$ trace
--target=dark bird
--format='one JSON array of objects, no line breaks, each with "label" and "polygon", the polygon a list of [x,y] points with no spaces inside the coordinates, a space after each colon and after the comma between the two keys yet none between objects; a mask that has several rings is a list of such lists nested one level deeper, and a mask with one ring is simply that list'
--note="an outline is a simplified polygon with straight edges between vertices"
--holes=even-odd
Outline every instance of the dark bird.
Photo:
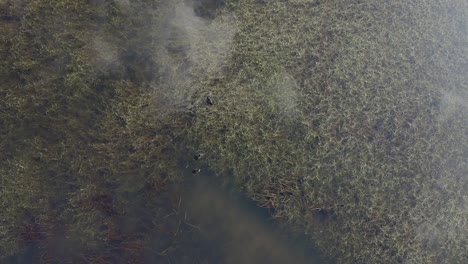
[{"label": "dark bird", "polygon": [[202,154],[199,153],[195,155],[194,158],[195,160],[199,160],[201,158]]},{"label": "dark bird", "polygon": [[197,174],[202,170],[198,169],[195,169],[193,170],[192,171],[193,174]]},{"label": "dark bird", "polygon": [[209,105],[213,105],[214,103],[213,99],[209,96],[207,96],[206,99],[206,103]]}]

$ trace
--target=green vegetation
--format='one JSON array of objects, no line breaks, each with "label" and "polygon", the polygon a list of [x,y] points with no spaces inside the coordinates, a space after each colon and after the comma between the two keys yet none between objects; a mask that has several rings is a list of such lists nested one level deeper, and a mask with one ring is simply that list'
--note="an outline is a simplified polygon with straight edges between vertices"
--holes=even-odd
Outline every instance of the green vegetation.
[{"label": "green vegetation", "polygon": [[[204,12],[197,5],[197,17],[190,7],[176,1],[151,0],[77,1],[60,0],[6,1],[0,1],[0,159],[0,257],[18,256],[32,246],[38,249],[31,254],[43,262],[62,261],[109,263],[115,258],[130,263],[143,262],[149,251],[160,257],[171,255],[176,263],[182,262],[181,247],[192,245],[196,232],[183,236],[179,229],[186,216],[178,212],[180,204],[177,183],[184,181],[182,168],[195,150],[204,153],[203,160],[218,175],[233,181],[260,206],[270,208],[279,222],[309,236],[314,246],[341,263],[461,263],[468,258],[468,177],[468,155],[467,2],[460,0],[430,1],[275,1],[233,0]],[[206,96],[214,99],[214,105],[206,105]]]},{"label": "green vegetation", "polygon": [[145,248],[151,243],[153,250],[163,256],[173,242],[166,238],[150,242],[151,237],[164,232],[176,234],[180,216],[173,213],[179,199],[165,187],[175,171],[177,161],[173,160],[177,133],[186,122],[184,116],[160,116],[161,121],[151,112],[159,109],[145,110],[154,98],[148,97],[149,91],[157,91],[155,62],[149,59],[152,51],[139,47],[139,41],[147,42],[154,10],[151,1],[138,3],[142,5],[138,10],[127,9],[124,13],[117,4],[97,1],[87,4],[70,1],[2,1],[1,52],[0,67],[3,81],[0,85],[1,99],[1,194],[0,255],[4,258],[17,253],[32,245],[42,250],[33,254],[33,258],[49,264],[53,260],[92,263],[108,263],[113,257],[129,263],[136,263],[144,258]]}]

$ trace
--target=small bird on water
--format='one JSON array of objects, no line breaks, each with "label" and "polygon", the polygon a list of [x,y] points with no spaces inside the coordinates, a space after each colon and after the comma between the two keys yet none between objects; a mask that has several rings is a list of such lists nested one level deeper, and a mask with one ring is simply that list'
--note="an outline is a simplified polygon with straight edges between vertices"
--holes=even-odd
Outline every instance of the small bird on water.
[{"label": "small bird on water", "polygon": [[201,158],[202,154],[201,153],[197,153],[194,157],[195,160],[199,160]]},{"label": "small bird on water", "polygon": [[213,99],[209,96],[207,96],[206,99],[206,103],[209,105],[213,105],[214,103]]},{"label": "small bird on water", "polygon": [[193,170],[192,171],[192,172],[194,175],[199,173],[201,170],[199,169],[195,169]]}]

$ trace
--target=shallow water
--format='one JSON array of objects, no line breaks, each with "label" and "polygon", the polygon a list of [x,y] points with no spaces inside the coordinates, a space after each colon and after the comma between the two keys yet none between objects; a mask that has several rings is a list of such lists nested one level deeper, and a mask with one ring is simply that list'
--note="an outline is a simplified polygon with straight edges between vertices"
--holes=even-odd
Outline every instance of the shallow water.
[{"label": "shallow water", "polygon": [[182,203],[189,217],[196,222],[203,237],[212,242],[213,250],[220,252],[221,263],[296,263],[333,263],[322,258],[318,252],[314,251],[307,239],[301,235],[289,233],[287,228],[282,228],[271,218],[271,214],[268,209],[258,207],[255,203],[241,194],[233,184],[220,184],[214,173],[205,170],[189,179],[187,191]]},{"label": "shallow water", "polygon": [[[316,251],[314,245],[336,257],[338,262],[400,263],[406,260],[416,263],[440,263],[465,257],[467,212],[463,192],[466,188],[466,78],[463,71],[467,59],[460,46],[466,43],[462,18],[437,14],[438,10],[451,14],[463,8],[429,3],[348,2],[338,8],[330,1],[244,1],[236,7],[228,7],[217,17],[219,9],[227,6],[223,0],[97,1],[73,5],[64,0],[62,7],[42,1],[19,1],[17,7],[0,8],[1,31],[0,42],[8,44],[8,52],[0,52],[0,74],[7,73],[7,85],[0,84],[1,117],[0,164],[1,186],[0,255],[13,254],[5,263],[332,263]],[[71,17],[67,29],[71,34],[63,37],[57,18]],[[204,151],[206,155],[195,161],[193,150]],[[246,195],[274,211],[260,207]],[[294,217],[295,223],[283,223]]]}]

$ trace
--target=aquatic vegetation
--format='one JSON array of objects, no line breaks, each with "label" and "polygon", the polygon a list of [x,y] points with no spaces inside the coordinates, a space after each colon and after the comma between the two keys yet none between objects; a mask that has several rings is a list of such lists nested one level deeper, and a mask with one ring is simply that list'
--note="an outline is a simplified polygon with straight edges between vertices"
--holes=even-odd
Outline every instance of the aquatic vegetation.
[{"label": "aquatic vegetation", "polygon": [[208,87],[218,102],[217,107],[196,109],[196,119],[191,128],[210,164],[220,175],[231,175],[259,205],[272,208],[276,217],[314,237],[317,246],[343,263],[359,262],[374,263],[434,263],[446,261],[460,262],[467,257],[465,248],[467,224],[466,196],[460,195],[467,186],[466,169],[467,122],[466,107],[461,103],[454,106],[456,110],[447,116],[441,102],[446,94],[453,90],[466,103],[466,68],[467,54],[462,50],[467,43],[464,15],[458,12],[467,4],[450,0],[442,4],[418,2],[411,4],[401,2],[343,3],[312,1],[272,1],[264,3],[257,1],[243,1],[234,5],[239,31],[234,38],[230,64],[221,82]]},{"label": "aquatic vegetation", "polygon": [[[314,1],[226,1],[222,5],[212,0],[208,11],[197,1],[194,8],[176,1],[67,1],[36,0],[32,1],[0,1],[0,99],[0,256],[12,261],[21,259],[26,251],[44,263],[62,260],[107,263],[116,258],[134,263],[167,258],[182,262],[188,253],[209,261],[211,257],[195,247],[204,238],[181,210],[181,187],[192,170],[202,175],[207,167],[222,179],[233,182],[260,206],[269,208],[278,222],[310,237],[312,245],[341,263],[460,263],[468,257],[466,247],[468,243],[467,170],[468,145],[466,24],[465,1]],[[182,251],[182,246],[194,246],[194,252]]]}]

